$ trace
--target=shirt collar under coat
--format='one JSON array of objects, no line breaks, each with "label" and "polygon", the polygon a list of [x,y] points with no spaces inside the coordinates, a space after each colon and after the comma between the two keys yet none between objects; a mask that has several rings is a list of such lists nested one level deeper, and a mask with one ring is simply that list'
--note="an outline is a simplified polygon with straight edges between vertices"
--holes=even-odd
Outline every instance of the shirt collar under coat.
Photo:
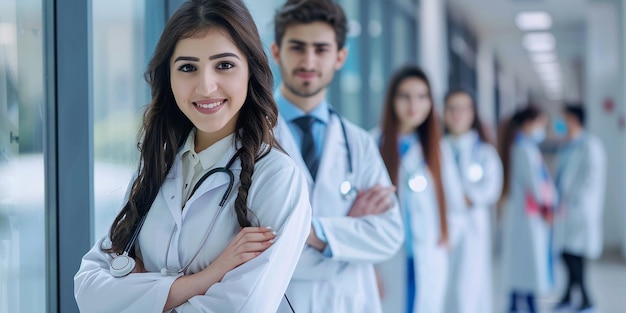
[{"label": "shirt collar under coat", "polygon": [[188,161],[193,163],[190,156],[196,154],[202,166],[203,170],[207,171],[215,165],[222,157],[227,150],[232,146],[234,146],[234,133],[229,135],[214,143],[214,144],[199,152],[195,153],[195,141],[197,130],[195,127],[190,132],[181,150],[181,156],[184,160],[186,157]]},{"label": "shirt collar under coat", "polygon": [[477,131],[472,129],[467,132],[459,136],[457,136],[450,134],[446,135],[449,139],[450,144],[454,149],[463,150],[468,149],[472,149],[475,144],[480,140]]},{"label": "shirt collar under coat", "polygon": [[[166,203],[177,225],[180,226],[188,209],[181,210],[179,197],[182,197],[183,173],[182,156],[187,150],[181,147],[174,160],[174,162],[161,187],[161,195]],[[196,191],[190,199],[186,203],[187,206],[191,206],[195,200],[205,193],[229,183],[229,176],[225,173],[216,173],[207,178]],[[239,141],[229,145],[226,151],[213,167],[225,167],[240,147]],[[230,197],[236,196],[236,185],[241,167],[240,159],[233,162],[230,169],[235,177],[235,185]]]},{"label": "shirt collar under coat", "polygon": [[294,104],[287,100],[284,96],[280,91],[280,89],[277,89],[274,94],[275,99],[281,116],[288,122],[292,122],[296,119],[303,116],[308,115],[315,117],[319,121],[325,124],[328,124],[330,117],[329,104],[325,99],[310,112],[306,113]]}]

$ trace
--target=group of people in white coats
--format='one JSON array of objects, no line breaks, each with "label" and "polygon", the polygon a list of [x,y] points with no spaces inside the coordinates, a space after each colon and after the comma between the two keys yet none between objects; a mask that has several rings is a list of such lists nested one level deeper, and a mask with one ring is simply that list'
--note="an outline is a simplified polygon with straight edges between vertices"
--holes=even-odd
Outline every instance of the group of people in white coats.
[{"label": "group of people in white coats", "polygon": [[279,67],[282,79],[277,89],[273,90],[273,77],[254,20],[241,0],[188,0],[175,12],[166,25],[145,74],[153,97],[145,112],[140,135],[140,163],[119,212],[110,229],[83,258],[74,280],[76,301],[81,312],[308,312],[420,313],[455,312],[491,312],[489,211],[500,195],[503,166],[478,121],[476,105],[468,92],[454,91],[445,98],[444,127],[439,124],[427,75],[417,66],[405,66],[397,71],[388,85],[380,128],[373,135],[342,118],[326,99],[327,88],[349,55],[345,46],[348,23],[342,8],[333,0],[289,0],[276,11],[271,56]]},{"label": "group of people in white coats", "polygon": [[444,116],[445,127],[442,127],[436,114],[430,84],[426,75],[418,66],[408,65],[398,70],[390,80],[385,98],[381,128],[375,132],[383,159],[393,182],[398,188],[398,196],[405,223],[405,246],[390,260],[377,265],[381,279],[384,312],[492,312],[491,283],[491,209],[499,198],[502,185],[502,167],[497,151],[490,143],[478,118],[475,102],[467,91],[457,90],[449,92],[445,99]]},{"label": "group of people in white coats", "polygon": [[[550,174],[538,146],[546,137],[547,116],[535,106],[529,106],[516,112],[506,124],[501,133],[501,151],[504,167],[504,186],[501,198],[503,213],[504,249],[502,258],[504,290],[510,290],[509,312],[538,312],[536,298],[553,292],[555,287],[555,267],[557,251],[562,250],[561,254],[567,269],[568,281],[566,289],[558,304],[554,308],[554,312],[571,313],[595,313],[584,279],[584,260],[599,257],[602,249],[601,222],[606,171],[606,163],[603,146],[596,137],[584,131],[585,112],[582,105],[565,105],[563,112],[567,127],[567,144],[559,155],[555,179]],[[561,247],[556,247],[555,234],[559,228],[563,230],[563,242]],[[572,295],[574,286],[581,292],[581,303],[574,305]]]}]

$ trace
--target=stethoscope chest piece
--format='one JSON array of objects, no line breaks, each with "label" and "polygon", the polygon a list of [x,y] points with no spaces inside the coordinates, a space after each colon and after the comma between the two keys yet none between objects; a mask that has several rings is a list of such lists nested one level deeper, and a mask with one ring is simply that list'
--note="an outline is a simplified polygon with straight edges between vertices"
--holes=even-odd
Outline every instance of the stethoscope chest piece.
[{"label": "stethoscope chest piece", "polygon": [[358,193],[358,191],[354,185],[348,180],[344,180],[340,185],[340,193],[343,199],[347,200],[351,200],[355,198]]},{"label": "stethoscope chest piece", "polygon": [[135,260],[126,253],[116,256],[115,256],[111,262],[110,267],[110,272],[112,276],[117,277],[124,277],[132,272],[136,264]]},{"label": "stethoscope chest piece", "polygon": [[476,163],[471,163],[467,171],[467,177],[470,182],[474,183],[478,182],[483,178],[484,174],[483,168],[480,164]]},{"label": "stethoscope chest piece", "polygon": [[426,177],[422,174],[414,174],[409,177],[408,182],[408,186],[411,191],[416,192],[421,192],[425,190],[428,184]]}]

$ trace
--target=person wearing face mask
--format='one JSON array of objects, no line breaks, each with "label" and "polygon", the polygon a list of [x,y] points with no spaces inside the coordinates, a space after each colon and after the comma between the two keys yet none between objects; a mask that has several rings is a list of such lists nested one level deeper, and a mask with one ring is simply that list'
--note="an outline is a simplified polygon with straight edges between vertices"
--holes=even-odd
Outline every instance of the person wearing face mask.
[{"label": "person wearing face mask", "polygon": [[500,201],[502,212],[504,238],[503,243],[502,268],[503,288],[510,291],[509,313],[521,312],[519,306],[527,306],[524,312],[537,313],[535,297],[552,290],[554,283],[553,260],[551,231],[556,200],[555,188],[546,167],[538,146],[546,137],[546,120],[543,113],[537,107],[529,106],[516,112],[510,120],[505,123],[501,133],[500,150],[504,172],[504,182]]},{"label": "person wearing face mask", "polygon": [[435,112],[429,80],[424,72],[418,66],[408,65],[398,69],[389,82],[385,98],[380,131],[374,130],[386,168],[396,186],[405,227],[405,246],[391,260],[378,264],[377,268],[381,279],[383,307],[385,313],[414,313],[419,312],[440,313],[444,311],[449,269],[448,264],[450,251],[454,248],[462,234],[467,212],[461,182],[450,146],[443,140],[439,121]]},{"label": "person wearing face mask", "polygon": [[502,186],[502,164],[495,148],[490,142],[478,117],[476,104],[468,92],[458,88],[449,92],[445,98],[444,116],[446,136],[445,140],[451,145],[460,175],[468,211],[465,232],[458,245],[453,251],[450,262],[451,266],[446,312],[481,313],[492,313],[491,232],[491,209],[496,203],[500,195]]},{"label": "person wearing face mask", "polygon": [[[555,312],[567,313],[571,312],[584,313],[593,312],[593,304],[589,297],[585,283],[584,274],[585,259],[594,259],[599,257],[602,251],[602,212],[605,192],[606,170],[606,158],[602,142],[596,137],[586,131],[584,127],[585,117],[584,108],[580,105],[566,105],[563,110],[567,133],[567,143],[560,153],[558,163],[556,175],[556,184],[560,197],[560,207],[562,211],[564,232],[564,237],[562,257],[567,269],[568,281],[565,291],[559,303],[555,308]],[[579,287],[582,303],[574,309],[571,296],[574,287]]]}]

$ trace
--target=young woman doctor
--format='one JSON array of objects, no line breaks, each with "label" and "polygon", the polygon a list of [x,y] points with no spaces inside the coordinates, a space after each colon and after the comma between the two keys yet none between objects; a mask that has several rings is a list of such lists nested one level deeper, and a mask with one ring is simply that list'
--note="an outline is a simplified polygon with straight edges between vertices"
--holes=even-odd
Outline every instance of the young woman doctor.
[{"label": "young woman doctor", "polygon": [[[144,115],[140,146],[141,158],[137,177],[131,182],[126,202],[112,225],[108,236],[99,241],[84,257],[75,279],[75,296],[81,312],[276,312],[309,232],[310,214],[306,181],[291,159],[277,148],[272,130],[277,120],[277,109],[272,95],[273,79],[255,24],[244,4],[238,0],[195,0],[184,3],[168,22],[149,64],[146,77],[152,91],[152,100]],[[228,195],[233,186],[237,191]]]},{"label": "young woman doctor", "polygon": [[390,313],[421,312],[438,313],[443,312],[444,308],[448,270],[448,256],[450,247],[457,242],[462,230],[461,222],[466,211],[460,179],[448,144],[442,141],[442,132],[434,111],[430,85],[425,73],[418,67],[410,65],[398,70],[392,77],[387,90],[383,111],[383,117],[379,139],[381,154],[393,183],[398,188],[398,196],[405,223],[405,247],[389,261],[379,264],[378,269],[382,282],[384,311]]},{"label": "young woman doctor", "polygon": [[554,214],[553,210],[556,199],[555,188],[549,175],[538,146],[546,136],[546,120],[543,113],[535,107],[529,106],[514,114],[501,135],[500,149],[504,171],[504,186],[500,201],[503,211],[503,253],[502,257],[503,289],[510,291],[510,313],[520,312],[519,305],[524,303],[527,309],[523,312],[536,313],[536,296],[549,291],[553,285],[553,257],[550,230]]},{"label": "young woman doctor", "polygon": [[476,104],[468,92],[461,90],[455,90],[448,93],[445,98],[444,116],[446,135],[445,140],[451,145],[460,175],[466,202],[468,209],[467,221],[464,235],[453,252],[448,293],[447,312],[480,313],[489,313],[493,311],[492,304],[491,225],[491,209],[496,203],[501,193],[502,187],[502,165],[498,154],[494,146],[490,144],[482,125],[478,117]]}]

